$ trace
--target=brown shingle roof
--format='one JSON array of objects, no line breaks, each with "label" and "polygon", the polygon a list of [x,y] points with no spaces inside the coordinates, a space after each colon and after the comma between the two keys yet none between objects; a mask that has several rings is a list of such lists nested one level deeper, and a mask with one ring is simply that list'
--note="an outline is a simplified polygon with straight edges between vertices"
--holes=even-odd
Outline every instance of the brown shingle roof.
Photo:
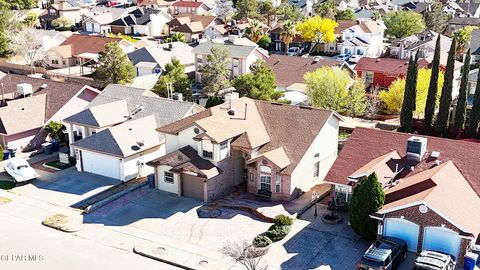
[{"label": "brown shingle roof", "polygon": [[[325,180],[329,182],[341,184],[348,184],[348,176],[372,160],[392,151],[397,151],[402,158],[394,162],[399,164],[399,169],[405,168],[398,178],[403,178],[428,169],[435,166],[435,159],[429,157],[432,151],[436,151],[440,152],[439,160],[442,162],[453,161],[458,169],[476,193],[480,195],[480,170],[478,169],[480,157],[480,143],[475,143],[427,136],[427,151],[421,163],[406,160],[406,142],[413,135],[402,133],[364,128],[359,128],[355,129],[328,173]],[[410,171],[410,166],[414,166],[414,171]]]},{"label": "brown shingle roof", "polygon": [[274,54],[269,56],[266,61],[267,65],[271,68],[274,73],[276,78],[276,82],[277,86],[283,87],[287,87],[295,83],[304,83],[303,77],[306,72],[310,72],[314,71],[319,68],[327,66],[329,67],[336,66],[341,66],[343,62],[334,60],[322,59],[316,62],[312,58],[298,57],[294,56],[276,55]]},{"label": "brown shingle roof", "polygon": [[207,16],[192,14],[180,14],[170,21],[171,22],[166,23],[170,26],[175,27],[188,23],[197,22],[201,22],[202,25],[204,29],[208,27],[215,19],[217,17],[213,16]]},{"label": "brown shingle roof", "polygon": [[338,25],[334,30],[335,35],[341,35],[344,30],[349,28],[355,25],[357,25],[357,21],[344,20],[341,20],[337,21]]},{"label": "brown shingle roof", "polygon": [[198,120],[211,116],[211,112],[210,109],[208,109],[192,115],[188,117],[181,119],[170,124],[164,126],[157,129],[158,132],[161,132],[171,134],[176,134],[180,131],[186,128],[191,126]]},{"label": "brown shingle roof", "polygon": [[99,36],[88,35],[74,34],[64,41],[60,46],[71,45],[71,55],[76,56],[83,53],[92,53],[97,54],[104,50],[107,43],[114,42],[119,42],[122,40],[119,38],[114,38]]},{"label": "brown shingle roof", "polygon": [[204,2],[198,1],[178,1],[173,4],[174,7],[196,7],[196,8],[200,7],[203,3]]},{"label": "brown shingle roof", "polygon": [[[50,118],[73,97],[84,87],[84,85],[72,83],[68,83],[36,78],[12,74],[8,74],[0,80],[0,83],[3,83],[3,90],[5,95],[9,94],[11,95],[17,92],[17,84],[26,83],[31,84],[34,92],[33,96],[37,95],[46,94],[46,99],[45,118],[48,119]],[[40,87],[46,83],[47,87],[43,89]]]}]

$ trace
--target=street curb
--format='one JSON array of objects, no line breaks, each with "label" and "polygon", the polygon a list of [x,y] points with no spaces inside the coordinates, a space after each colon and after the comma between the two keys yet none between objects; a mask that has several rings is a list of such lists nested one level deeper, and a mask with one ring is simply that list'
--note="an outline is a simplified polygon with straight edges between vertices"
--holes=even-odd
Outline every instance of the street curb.
[{"label": "street curb", "polygon": [[194,270],[196,269],[192,268],[167,260],[161,259],[160,257],[148,254],[144,252],[135,250],[137,249],[136,248],[136,247],[133,248],[133,252],[137,254],[151,259],[165,263],[173,266],[188,270]]}]

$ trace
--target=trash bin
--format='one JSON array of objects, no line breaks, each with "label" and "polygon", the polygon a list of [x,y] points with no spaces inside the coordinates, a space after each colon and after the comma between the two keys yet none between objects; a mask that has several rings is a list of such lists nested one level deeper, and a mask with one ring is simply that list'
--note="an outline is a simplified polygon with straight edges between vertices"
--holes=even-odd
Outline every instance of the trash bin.
[{"label": "trash bin", "polygon": [[464,258],[464,269],[467,270],[474,270],[476,265],[477,259],[478,261],[478,254],[473,253],[471,252],[467,252]]},{"label": "trash bin", "polygon": [[12,157],[12,158],[16,156],[17,148],[9,148],[10,157]]},{"label": "trash bin", "polygon": [[10,152],[8,151],[4,151],[3,155],[3,159],[1,160],[6,160],[10,158]]},{"label": "trash bin", "polygon": [[[475,244],[477,245],[473,245],[471,249],[471,252],[479,255],[479,259],[480,257],[480,244]],[[477,262],[478,263],[480,263],[478,259]]]},{"label": "trash bin", "polygon": [[51,148],[52,144],[48,142],[46,143],[41,144],[43,151],[44,154],[51,154],[52,152]]},{"label": "trash bin", "polygon": [[59,151],[59,142],[55,140],[52,140],[51,143],[51,151],[54,152]]}]

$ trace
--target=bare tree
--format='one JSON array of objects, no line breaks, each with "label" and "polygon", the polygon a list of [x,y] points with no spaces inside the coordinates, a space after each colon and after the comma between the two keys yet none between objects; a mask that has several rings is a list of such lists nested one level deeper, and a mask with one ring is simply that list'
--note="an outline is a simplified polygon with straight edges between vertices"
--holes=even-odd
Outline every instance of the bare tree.
[{"label": "bare tree", "polygon": [[217,14],[216,14],[218,18],[220,18],[226,24],[227,22],[227,18],[233,14],[233,4],[231,1],[227,0],[216,0],[215,5],[216,3]]},{"label": "bare tree", "polygon": [[241,264],[248,270],[266,270],[268,266],[264,266],[261,262],[262,258],[265,253],[265,251],[252,246],[247,240],[243,240],[239,242],[229,242],[220,250],[223,254],[231,258],[237,262]]},{"label": "bare tree", "polygon": [[32,66],[36,63],[44,61],[48,54],[48,52],[44,44],[43,40],[41,36],[36,29],[30,28],[25,28],[11,36],[10,47],[11,51],[16,55],[22,57],[28,65]]},{"label": "bare tree", "polygon": [[366,102],[366,107],[365,111],[366,115],[370,117],[380,112],[382,108],[382,102],[380,98],[379,97],[379,91],[378,87],[372,87],[369,94],[367,95]]}]

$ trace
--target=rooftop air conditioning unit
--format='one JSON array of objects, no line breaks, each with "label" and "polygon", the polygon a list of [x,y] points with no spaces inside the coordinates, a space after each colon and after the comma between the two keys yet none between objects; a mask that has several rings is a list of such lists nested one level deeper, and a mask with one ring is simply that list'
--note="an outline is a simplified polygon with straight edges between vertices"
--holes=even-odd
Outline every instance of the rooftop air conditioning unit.
[{"label": "rooftop air conditioning unit", "polygon": [[407,159],[410,160],[420,162],[422,159],[426,151],[427,147],[427,138],[412,136],[407,141]]},{"label": "rooftop air conditioning unit", "polygon": [[173,93],[172,98],[173,100],[182,101],[183,101],[183,94],[181,93]]},{"label": "rooftop air conditioning unit", "polygon": [[17,93],[24,96],[33,94],[33,92],[32,85],[27,83],[17,84]]}]

